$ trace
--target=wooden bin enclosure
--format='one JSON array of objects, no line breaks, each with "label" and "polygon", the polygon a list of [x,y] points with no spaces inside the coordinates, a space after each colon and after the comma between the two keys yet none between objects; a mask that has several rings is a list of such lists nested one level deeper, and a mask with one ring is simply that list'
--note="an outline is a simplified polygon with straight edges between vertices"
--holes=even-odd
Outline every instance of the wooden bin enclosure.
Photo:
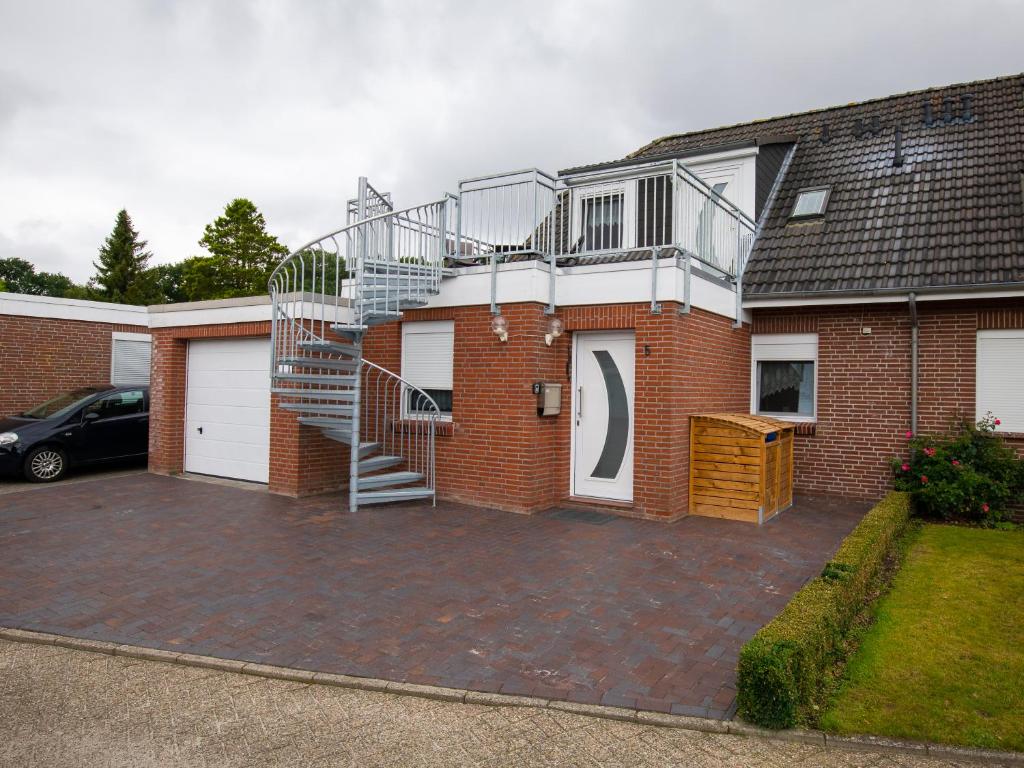
[{"label": "wooden bin enclosure", "polygon": [[692,416],[690,427],[690,462],[689,509],[691,514],[762,523],[792,505],[794,424],[767,417],[739,414],[702,414]]}]

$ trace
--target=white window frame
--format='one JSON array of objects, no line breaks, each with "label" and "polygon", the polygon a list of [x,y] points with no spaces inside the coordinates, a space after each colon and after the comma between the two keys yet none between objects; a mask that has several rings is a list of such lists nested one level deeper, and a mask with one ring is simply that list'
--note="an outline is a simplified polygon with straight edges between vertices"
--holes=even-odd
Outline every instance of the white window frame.
[{"label": "white window frame", "polygon": [[[580,188],[574,193],[573,212],[576,223],[574,227],[576,238],[574,242],[580,242],[581,250],[585,242],[586,226],[583,215],[585,200],[590,200],[621,195],[622,201],[621,243],[618,247],[604,250],[619,251],[635,248],[636,240],[636,204],[637,192],[635,180],[628,183],[619,182],[589,185]],[[580,250],[580,254],[595,252]],[[633,225],[628,225],[632,219]]]},{"label": "white window frame", "polygon": [[[794,422],[813,422],[817,421],[819,387],[818,336],[815,332],[808,334],[756,334],[751,337],[751,391],[750,410],[751,414],[768,416]],[[760,401],[758,367],[759,362],[812,362],[814,370],[814,388],[812,415],[796,414],[760,413],[758,406]]]},{"label": "white window frame", "polygon": [[[150,366],[152,366],[152,338],[151,334],[144,333],[120,332],[111,332],[110,375],[110,383],[118,386],[122,385],[114,382],[114,378],[116,366],[115,349],[117,341],[131,341],[148,342],[151,346]],[[124,386],[132,386],[136,385],[145,386],[149,385],[151,377],[147,377],[146,382],[130,382],[123,384]]]},{"label": "white window frame", "polygon": [[[991,394],[991,384],[994,372],[982,368],[982,349],[986,342],[1009,339],[1020,340],[1020,345],[1024,349],[1024,329],[1007,330],[1003,329],[979,330],[976,337],[976,354],[975,411],[977,420],[981,420],[990,412],[1002,422],[995,428],[997,432],[1010,433],[1024,433],[1024,405],[1021,406],[1020,389],[1016,389],[1016,398],[1008,398],[1017,403],[1021,413],[1006,412],[1004,406],[985,400],[986,395]],[[1018,372],[1024,371],[1024,357],[1017,359],[1011,359],[1006,362],[1016,362],[1019,367]],[[999,372],[1005,376],[1006,372]]]},{"label": "white window frame", "polygon": [[[438,321],[411,321],[402,323],[401,376],[412,385],[424,389],[445,389],[437,386],[424,386],[415,380],[408,370],[408,351],[414,340],[409,338],[418,335],[448,333],[452,338],[451,378],[451,388],[454,394],[454,320],[440,320]],[[409,412],[405,386],[403,386],[401,396],[401,406],[402,418],[412,420],[425,418],[425,414]],[[439,418],[443,421],[452,421],[453,414],[441,411]],[[455,406],[453,397],[453,411]]]}]

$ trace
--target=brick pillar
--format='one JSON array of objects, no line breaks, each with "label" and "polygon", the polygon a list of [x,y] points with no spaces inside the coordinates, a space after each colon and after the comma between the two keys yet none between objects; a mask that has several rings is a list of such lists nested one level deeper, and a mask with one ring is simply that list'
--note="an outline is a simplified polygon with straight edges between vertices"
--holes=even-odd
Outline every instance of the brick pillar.
[{"label": "brick pillar", "polygon": [[149,455],[149,470],[155,473],[168,474],[183,472],[186,386],[187,341],[158,330],[152,333],[152,366],[150,388]]}]

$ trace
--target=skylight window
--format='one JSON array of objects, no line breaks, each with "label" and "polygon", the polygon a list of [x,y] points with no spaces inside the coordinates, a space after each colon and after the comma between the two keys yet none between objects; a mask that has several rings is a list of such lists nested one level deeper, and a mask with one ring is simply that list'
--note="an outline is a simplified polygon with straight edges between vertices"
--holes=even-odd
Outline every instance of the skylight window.
[{"label": "skylight window", "polygon": [[802,218],[820,216],[824,214],[828,201],[830,190],[827,186],[822,188],[804,189],[799,191],[795,205],[791,214],[791,218]]}]

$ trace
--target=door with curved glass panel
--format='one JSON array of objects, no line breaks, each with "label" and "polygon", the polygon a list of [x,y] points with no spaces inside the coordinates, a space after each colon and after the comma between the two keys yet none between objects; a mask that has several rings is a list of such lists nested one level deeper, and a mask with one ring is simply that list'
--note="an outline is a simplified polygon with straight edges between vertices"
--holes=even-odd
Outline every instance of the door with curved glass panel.
[{"label": "door with curved glass panel", "polygon": [[633,496],[634,388],[635,339],[633,332],[615,332],[574,333],[573,440],[572,495],[631,502]]}]

